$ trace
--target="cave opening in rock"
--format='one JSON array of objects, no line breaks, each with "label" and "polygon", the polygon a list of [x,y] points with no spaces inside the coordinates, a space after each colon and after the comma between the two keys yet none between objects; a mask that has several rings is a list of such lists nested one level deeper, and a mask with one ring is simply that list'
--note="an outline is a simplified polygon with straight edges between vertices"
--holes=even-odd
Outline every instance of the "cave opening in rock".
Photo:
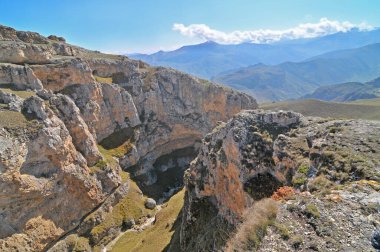
[{"label": "cave opening in rock", "polygon": [[100,145],[107,149],[107,150],[116,148],[120,146],[129,140],[130,142],[134,142],[134,129],[130,127],[129,127],[118,130],[114,131],[114,132],[100,142]]},{"label": "cave opening in rock", "polygon": [[250,179],[244,183],[244,190],[249,193],[251,197],[255,200],[258,200],[269,197],[281,186],[282,186],[282,183],[271,174],[269,173],[261,173],[263,174],[258,174]]},{"label": "cave opening in rock", "polygon": [[153,171],[157,177],[157,181],[151,185],[143,185],[144,178],[135,177],[135,178],[139,184],[141,191],[142,189],[143,194],[156,200],[163,202],[167,200],[174,194],[180,190],[183,186],[183,178],[185,170],[188,169],[190,162],[196,157],[197,151],[193,146],[179,149],[167,154],[160,157],[153,163],[154,169]]}]

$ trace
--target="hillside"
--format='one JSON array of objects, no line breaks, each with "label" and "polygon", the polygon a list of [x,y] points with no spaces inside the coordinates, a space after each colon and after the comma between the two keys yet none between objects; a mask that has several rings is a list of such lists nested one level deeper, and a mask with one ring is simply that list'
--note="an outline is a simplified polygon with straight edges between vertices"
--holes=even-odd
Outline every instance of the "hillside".
[{"label": "hillside", "polygon": [[[86,49],[67,43],[64,38],[53,35],[46,37],[36,32],[22,31],[0,25],[0,252],[110,252],[115,251],[170,252],[221,251],[231,252],[306,251],[370,251],[380,248],[380,140],[380,99],[358,100],[352,103],[336,103],[310,100],[265,104],[261,110],[254,98],[242,92],[169,68],[152,66],[142,61]],[[284,107],[317,117],[307,117],[294,111],[276,111]],[[367,83],[373,87],[379,87],[377,79]],[[269,71],[260,81],[272,76]],[[266,65],[256,65],[265,71]],[[289,80],[298,80],[294,74]]]},{"label": "hillside", "polygon": [[302,98],[307,99],[316,99],[328,101],[345,102],[357,100],[362,99],[371,99],[380,97],[380,88],[376,86],[379,84],[380,78],[374,80],[366,83],[354,82],[344,83],[340,84],[323,86],[316,89],[312,94],[306,95]]},{"label": "hillside", "polygon": [[[250,96],[171,69],[150,66],[142,61],[132,60],[124,56],[112,55],[89,50],[66,43],[65,39],[54,35],[46,37],[34,32],[18,31],[10,27],[0,26],[0,223],[0,251],[84,251],[97,250],[111,242],[122,230],[140,227],[160,209],[155,204],[161,204],[183,186],[182,177],[190,162],[194,157],[202,137],[214,128],[221,121],[226,121],[241,110],[257,108],[256,101]],[[177,206],[177,214],[181,207]]]},{"label": "hillside", "polygon": [[377,248],[378,235],[374,231],[380,217],[378,213],[380,195],[379,148],[380,123],[358,120],[345,120],[308,118],[293,112],[270,112],[257,110],[240,112],[231,120],[219,126],[204,138],[197,158],[190,164],[190,168],[185,177],[186,192],[180,240],[182,251],[256,251],[260,252],[275,251],[374,251],[370,241]]},{"label": "hillside", "polygon": [[304,60],[311,57],[332,51],[359,47],[374,43],[380,43],[380,29],[376,29],[371,31],[359,31],[355,28],[348,32],[341,32],[317,38],[309,39],[303,39],[280,42],[269,44],[260,44],[246,43],[235,45],[224,45],[213,42],[207,42],[196,45],[185,46],[173,51],[161,51],[149,55],[145,54],[133,54],[129,55],[131,58],[143,60],[155,66],[167,66],[201,77],[209,79],[225,71],[239,68],[261,63],[269,65],[278,64],[287,61],[291,61],[295,62]]},{"label": "hillside", "polygon": [[314,116],[328,118],[338,118],[355,119],[376,120],[380,120],[380,99],[359,100],[351,103],[344,103],[330,102],[315,100],[309,99],[311,100],[299,100],[289,101],[270,103],[261,104],[260,107],[265,110],[285,110],[294,111],[302,114],[308,116]]},{"label": "hillside", "polygon": [[213,80],[244,91],[253,95],[260,101],[275,101],[298,98],[312,92],[317,88],[324,85],[344,83],[345,82],[364,82],[374,79],[380,75],[380,44],[374,44],[354,49],[336,51],[320,55],[297,63],[291,62],[287,62],[272,66],[260,64],[232,71],[216,76]]}]

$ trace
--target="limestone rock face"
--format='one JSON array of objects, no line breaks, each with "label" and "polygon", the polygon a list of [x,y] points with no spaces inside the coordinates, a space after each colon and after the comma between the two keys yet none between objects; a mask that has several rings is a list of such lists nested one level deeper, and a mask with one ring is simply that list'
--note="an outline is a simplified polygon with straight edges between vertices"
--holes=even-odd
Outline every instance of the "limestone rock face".
[{"label": "limestone rock face", "polygon": [[[242,109],[253,109],[257,107],[256,101],[249,96],[188,75],[171,69],[151,67],[143,62],[129,59],[124,56],[109,55],[74,46],[57,37],[52,36],[48,38],[32,32],[20,32],[8,27],[0,26],[0,84],[12,85],[12,92],[33,89],[36,95],[21,101],[9,93],[1,94],[0,118],[9,123],[0,122],[0,250],[41,251],[51,247],[67,232],[73,232],[79,235],[86,235],[108,215],[112,208],[130,192],[128,178],[121,176],[121,167],[143,183],[148,185],[156,182],[159,174],[170,169],[181,169],[180,175],[193,157],[203,136],[222,121],[227,120]],[[109,232],[116,231],[104,229],[92,242],[97,243]],[[19,109],[12,111],[2,104],[18,104]],[[107,78],[107,83],[101,83],[103,78]],[[65,245],[61,240],[58,247]]]},{"label": "limestone rock face", "polygon": [[[289,199],[289,204],[300,206],[296,210],[287,210],[286,205],[279,208],[277,220],[291,230],[295,225],[294,235],[300,234],[305,243],[302,248],[306,250],[314,245],[321,251],[333,251],[343,247],[339,244],[324,243],[330,238],[337,240],[341,237],[347,237],[352,231],[358,235],[350,245],[342,245],[346,251],[353,245],[358,251],[364,250],[371,251],[371,244],[362,240],[369,240],[373,232],[372,219],[366,219],[367,213],[358,213],[357,209],[368,208],[380,188],[379,155],[380,142],[376,140],[380,134],[380,126],[378,122],[331,120],[324,120],[316,118],[306,118],[294,112],[272,112],[256,110],[241,112],[228,122],[220,125],[204,138],[197,157],[192,162],[185,176],[186,191],[181,230],[181,246],[184,251],[212,251],[225,250],[226,243],[244,220],[244,215],[256,201],[270,197],[282,186],[294,186],[300,194],[293,199]],[[274,227],[258,251],[275,251],[281,247],[280,251],[292,251],[297,249],[289,243],[281,241]],[[356,220],[361,223],[360,228],[344,224],[350,221],[350,217],[345,218],[335,213],[344,208],[345,216],[361,216]],[[357,184],[359,194],[364,198],[355,204],[355,196],[349,198],[351,183]],[[328,216],[333,216],[337,223],[333,225],[327,220]],[[312,223],[314,230],[310,231],[305,223]],[[318,245],[310,244],[309,240],[318,240]],[[334,191],[334,185],[340,185],[339,191]],[[333,207],[328,207],[331,201],[335,202]],[[366,183],[376,185],[371,189]],[[243,237],[236,237],[240,243]],[[292,215],[289,211],[297,212]],[[320,215],[326,216],[318,219]]]},{"label": "limestone rock face", "polygon": [[27,43],[45,44],[48,43],[48,39],[41,35],[35,32],[18,31],[10,27],[5,27],[7,26],[0,25],[0,40],[9,41],[21,41]]},{"label": "limestone rock face", "polygon": [[3,84],[14,84],[17,88],[22,89],[42,90],[42,85],[41,81],[37,78],[31,68],[27,66],[23,66],[12,64],[8,64],[0,63],[0,82]]},{"label": "limestone rock face", "polygon": [[19,42],[4,42],[0,44],[0,62],[7,63],[12,63],[16,64],[29,63],[38,64],[49,63],[52,58],[52,53],[44,46],[40,46]]},{"label": "limestone rock face", "polygon": [[[84,158],[75,148],[68,130],[63,123],[49,108],[45,107],[44,102],[36,97],[31,97],[24,102],[25,110],[37,118],[34,122],[35,126],[24,129],[2,129],[0,135],[1,149],[0,154],[1,160],[0,189],[2,196],[0,202],[1,208],[1,219],[0,238],[10,237],[16,237],[26,229],[28,229],[28,220],[42,216],[46,220],[51,220],[60,231],[52,231],[56,235],[79,224],[80,218],[100,203],[105,196],[99,182],[90,174]],[[49,242],[56,236],[46,238]],[[9,242],[17,238],[10,238]]]},{"label": "limestone rock face", "polygon": [[7,104],[8,104],[9,110],[17,111],[19,112],[21,111],[21,107],[23,103],[23,99],[14,94],[12,94],[6,93],[0,90],[0,103]]},{"label": "limestone rock face", "polygon": [[194,197],[199,198],[210,197],[219,211],[219,214],[223,216],[232,223],[241,217],[245,208],[251,205],[253,199],[262,197],[259,193],[265,194],[265,192],[256,192],[250,187],[253,182],[260,177],[268,178],[267,186],[273,179],[275,188],[278,184],[290,182],[286,179],[292,176],[294,165],[289,164],[287,168],[279,162],[278,166],[273,158],[274,154],[275,156],[273,138],[264,129],[270,129],[270,131],[285,131],[300,124],[300,115],[295,113],[286,112],[268,113],[260,111],[254,112],[241,112],[230,123],[219,126],[218,130],[206,136],[203,143],[198,156],[191,164],[187,184],[192,187],[191,192],[195,194]]},{"label": "limestone rock face", "polygon": [[[115,59],[111,58],[91,58],[87,59],[88,63],[93,71],[94,75],[102,77],[123,76],[128,78],[132,76],[136,71],[140,64],[145,64],[134,60],[130,60],[126,58]],[[114,81],[114,83],[120,83],[120,81]]]},{"label": "limestone rock face", "polygon": [[71,59],[69,60],[62,60],[57,63],[42,65],[32,65],[31,67],[34,73],[37,77],[42,83],[45,89],[53,91],[59,91],[65,88],[66,86],[74,84],[83,84],[96,83],[92,75],[91,70],[86,63],[79,59]]},{"label": "limestone rock face", "polygon": [[90,133],[87,125],[84,121],[80,115],[80,111],[73,101],[67,96],[59,94],[50,98],[50,103],[56,108],[58,113],[58,117],[64,122],[71,135],[73,139],[73,142],[76,148],[86,159],[89,166],[93,166],[102,158],[100,153],[97,148],[95,139],[94,139],[92,134]]},{"label": "limestone rock face", "polygon": [[73,85],[62,91],[66,94],[73,100],[80,110],[83,118],[87,124],[91,133],[95,136],[98,143],[113,133],[125,129],[132,129],[141,123],[134,103],[130,94],[116,85],[105,84],[95,83],[97,84]]},{"label": "limestone rock face", "polygon": [[[236,113],[242,109],[257,107],[256,101],[249,96],[190,76],[174,70],[163,68],[140,70],[140,78],[135,78],[129,83],[119,83],[131,93],[137,108],[143,127],[140,127],[140,135],[146,136],[137,141],[136,145],[138,155],[143,158],[138,161],[135,171],[137,175],[145,174],[148,176],[144,180],[147,184],[155,182],[155,173],[153,163],[158,157],[169,154],[175,150],[191,146],[201,139],[201,137],[212,129],[220,121],[225,121]],[[128,159],[123,160],[126,164],[133,165],[136,158],[131,156],[132,160]]]}]

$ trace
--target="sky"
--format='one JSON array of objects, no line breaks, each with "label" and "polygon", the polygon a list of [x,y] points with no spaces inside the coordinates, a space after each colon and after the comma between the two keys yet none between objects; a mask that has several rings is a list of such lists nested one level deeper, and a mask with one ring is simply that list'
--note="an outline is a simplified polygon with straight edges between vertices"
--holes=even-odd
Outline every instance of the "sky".
[{"label": "sky", "polygon": [[380,1],[374,0],[199,0],[60,0],[0,0],[0,24],[13,27],[18,30],[26,30],[35,31],[47,36],[51,34],[65,37],[69,43],[95,50],[112,53],[150,53],[160,50],[172,50],[184,45],[200,43],[209,40],[226,44],[246,42],[252,42],[265,43],[290,38],[321,36],[335,31],[345,31],[352,28],[367,29],[374,27],[380,27]]}]

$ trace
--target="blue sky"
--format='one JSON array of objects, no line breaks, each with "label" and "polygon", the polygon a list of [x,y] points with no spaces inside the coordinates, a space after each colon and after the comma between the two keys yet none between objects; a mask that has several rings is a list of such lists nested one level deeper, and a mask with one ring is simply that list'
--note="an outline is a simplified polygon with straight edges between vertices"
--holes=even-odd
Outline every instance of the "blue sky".
[{"label": "blue sky", "polygon": [[[68,42],[88,48],[109,52],[150,52],[162,49],[173,49],[181,45],[198,43],[205,40],[205,36],[202,32],[193,37],[189,36],[188,26],[194,24],[201,24],[215,31],[222,32],[227,34],[236,31],[252,31],[260,29],[282,30],[291,28],[303,23],[318,23],[323,17],[336,21],[348,21],[354,24],[366,23],[375,27],[380,27],[380,1],[370,0],[238,0],[127,0],[60,0],[36,0],[32,1],[0,0],[0,24],[10,26],[20,30],[29,30],[36,31],[44,35],[54,34],[65,37]],[[173,30],[173,24],[183,24],[182,30]]]}]

